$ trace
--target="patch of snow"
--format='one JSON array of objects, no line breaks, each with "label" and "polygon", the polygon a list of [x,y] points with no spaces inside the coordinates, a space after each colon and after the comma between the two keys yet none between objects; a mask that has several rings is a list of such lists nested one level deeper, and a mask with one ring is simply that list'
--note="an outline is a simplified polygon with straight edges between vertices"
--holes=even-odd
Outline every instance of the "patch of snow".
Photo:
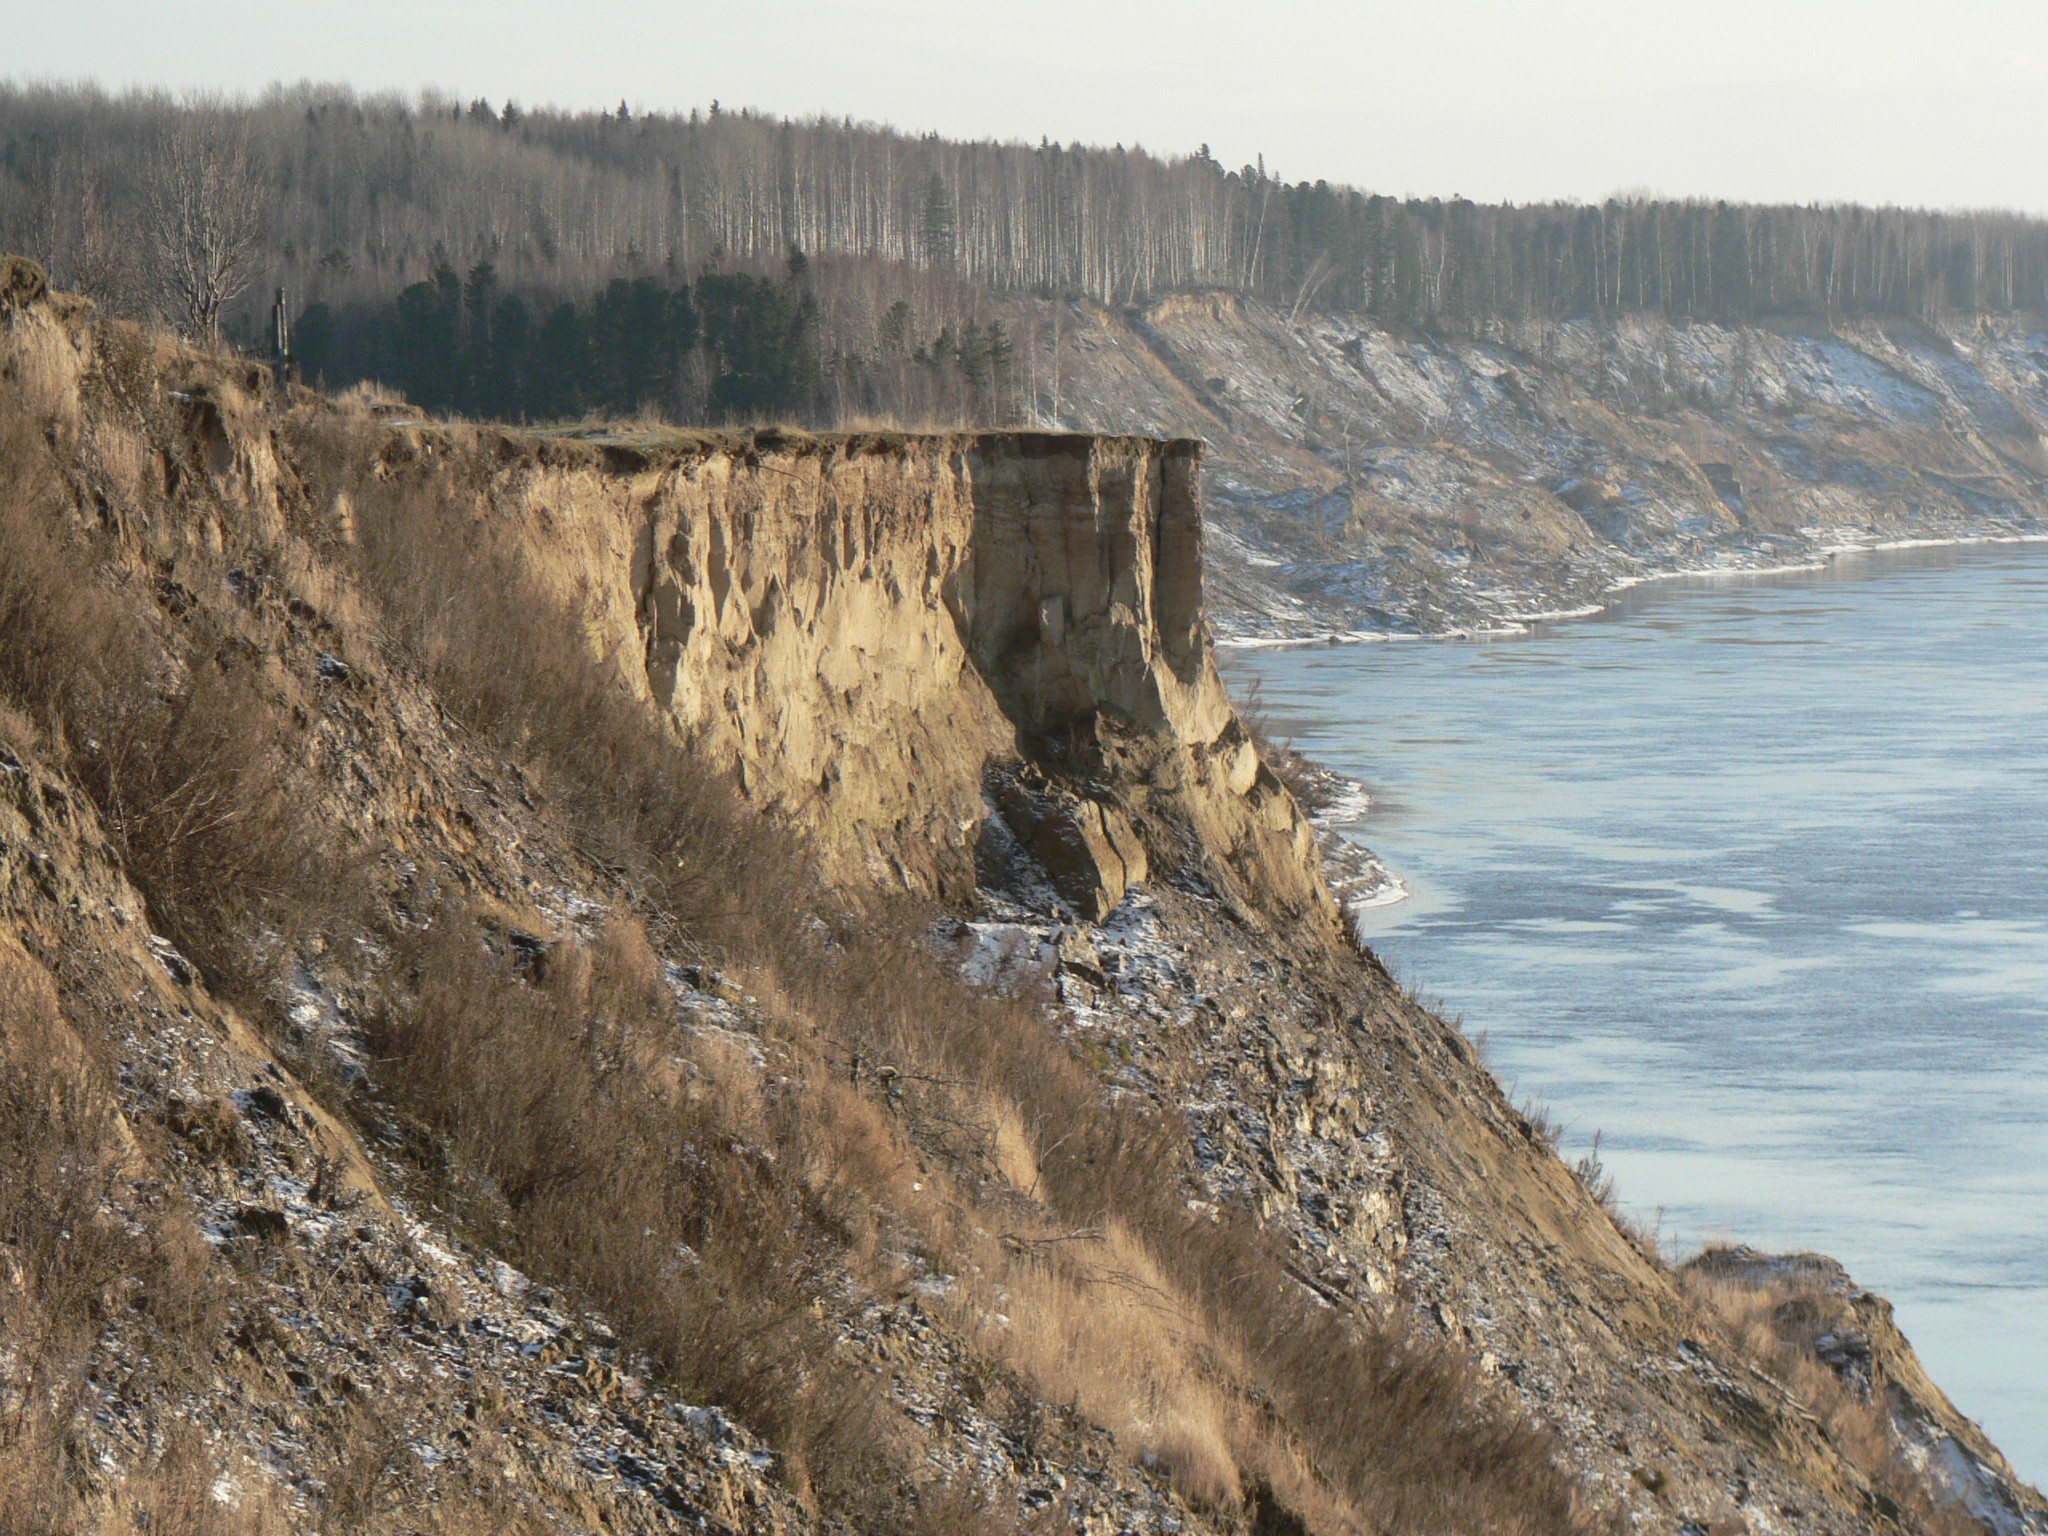
[{"label": "patch of snow", "polygon": [[1013,993],[1050,979],[1059,963],[1058,946],[1040,928],[1017,922],[970,921],[960,924],[957,940],[960,969],[972,984],[1005,993]]}]

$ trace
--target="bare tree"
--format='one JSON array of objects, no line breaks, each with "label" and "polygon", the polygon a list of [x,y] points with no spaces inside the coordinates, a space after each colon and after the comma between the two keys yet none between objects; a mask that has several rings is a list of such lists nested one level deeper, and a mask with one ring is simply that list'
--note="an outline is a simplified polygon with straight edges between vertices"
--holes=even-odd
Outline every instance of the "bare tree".
[{"label": "bare tree", "polygon": [[[1258,163],[1230,172],[1205,152],[1169,160],[1122,148],[927,139],[839,119],[788,120],[747,113],[475,112],[447,97],[362,97],[335,86],[282,87],[253,100],[173,103],[160,95],[0,83],[0,246],[44,258],[54,277],[132,313],[146,300],[199,333],[256,331],[255,290],[284,286],[354,336],[371,337],[369,317],[435,270],[485,263],[534,316],[657,269],[676,287],[709,269],[777,274],[793,243],[812,261],[820,348],[881,367],[875,321],[900,300],[916,311],[918,339],[989,316],[976,306],[1080,298],[1120,305],[1148,295],[1221,289],[1257,294],[1296,319],[1319,308],[1474,335],[1494,325],[1643,311],[1740,323],[1766,316],[1882,315],[1932,319],[1990,311],[2048,313],[2048,222],[2017,215],[1811,205],[1732,205],[1621,194],[1597,204],[1504,205],[1381,196],[1323,183],[1284,183]],[[1053,399],[1064,401],[1057,357],[1026,364],[1047,373]],[[908,378],[914,347],[884,370]]]},{"label": "bare tree", "polygon": [[204,104],[176,116],[151,166],[143,216],[153,285],[160,305],[194,337],[217,343],[224,309],[247,288],[260,269],[269,198],[252,149],[247,115]]}]

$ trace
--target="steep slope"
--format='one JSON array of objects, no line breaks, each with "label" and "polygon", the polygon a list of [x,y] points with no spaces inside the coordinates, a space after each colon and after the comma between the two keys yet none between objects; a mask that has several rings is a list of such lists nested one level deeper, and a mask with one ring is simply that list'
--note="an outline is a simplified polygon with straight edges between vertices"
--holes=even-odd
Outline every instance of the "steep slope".
[{"label": "steep slope", "polygon": [[1391,629],[1426,632],[1497,624],[1591,604],[1615,584],[1665,572],[1810,562],[1839,547],[1897,540],[2048,535],[2048,337],[2027,317],[1993,317],[1940,328],[1904,323],[1723,326],[1640,314],[1611,321],[1495,326],[1483,340],[1400,333],[1342,314],[1286,313],[1232,295],[1171,297],[1144,311],[1075,310],[1063,357],[1058,418],[1089,429],[1199,436],[1210,442],[1211,614],[1224,635],[1294,637]]},{"label": "steep slope", "polygon": [[1680,1282],[1722,1316],[1766,1368],[1800,1385],[1839,1438],[1869,1445],[1878,1460],[1886,1458],[1947,1493],[1987,1529],[2020,1532],[2040,1523],[2041,1509],[1982,1431],[1960,1414],[1930,1379],[1898,1329],[1889,1302],[1856,1286],[1838,1263],[1816,1254],[1768,1255],[1746,1248],[1711,1248],[1683,1265]]},{"label": "steep slope", "polygon": [[[12,267],[0,313],[0,716],[7,1124],[18,1153],[0,1167],[0,1516],[17,1528],[1434,1532],[1968,1529],[1978,1524],[1936,1481],[1849,1443],[1594,1201],[1489,1079],[1467,1044],[1346,944],[1299,809],[1245,742],[1207,648],[1194,453],[1187,445],[1057,436],[562,439],[414,423],[272,390],[262,371],[111,324]],[[1950,1414],[1948,1447],[2000,1529],[2041,1529],[2043,1512]]]}]

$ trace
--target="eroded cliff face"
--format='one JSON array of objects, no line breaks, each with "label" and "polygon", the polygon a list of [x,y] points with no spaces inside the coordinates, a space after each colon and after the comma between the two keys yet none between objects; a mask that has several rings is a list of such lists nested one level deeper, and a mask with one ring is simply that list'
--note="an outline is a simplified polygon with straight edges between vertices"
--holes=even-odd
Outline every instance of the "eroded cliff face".
[{"label": "eroded cliff face", "polygon": [[2048,535],[2048,340],[2037,317],[1988,315],[1930,325],[1862,320],[1725,325],[1646,314],[1540,323],[1496,323],[1476,338],[1391,330],[1365,316],[1282,310],[1227,294],[1170,296],[1140,310],[1077,306],[1063,319],[1054,420],[1095,430],[1199,435],[1209,442],[1212,622],[1227,636],[1275,638],[1486,627],[1599,602],[1615,583],[1676,570],[1738,569],[1824,559],[1831,549],[1900,540]]},{"label": "eroded cliff face", "polygon": [[1259,920],[1336,922],[1306,819],[1260,760],[1222,689],[1203,618],[1199,444],[1065,434],[566,441],[437,428],[406,430],[392,470],[432,480],[479,461],[495,465],[485,483],[463,489],[491,519],[517,519],[555,589],[589,612],[593,641],[682,733],[733,764],[747,794],[819,835],[846,874],[954,896],[970,888],[991,806],[1007,803],[1079,915],[1102,918],[1146,872],[1195,866]]},{"label": "eroded cliff face", "polygon": [[[193,1529],[1031,1532],[1584,1536],[1617,1523],[1659,1533],[1953,1531],[1937,1482],[1863,1461],[1592,1198],[1462,1040],[1343,940],[1298,810],[1245,744],[1208,653],[1192,448],[1120,437],[564,439],[424,423],[269,392],[262,375],[40,297],[0,301],[0,1003],[7,1105],[110,1105],[97,1182],[66,1198],[98,1245],[82,1260],[45,1195],[80,1154],[0,1166],[10,1245],[0,1279],[0,1468],[56,1468],[47,1485],[0,1480],[0,1525],[58,1508],[76,1529],[165,1528],[171,1511],[227,1510]],[[615,860],[578,803],[636,764],[545,737],[534,699],[676,771],[734,773],[758,812],[816,835],[816,882],[709,871],[692,897],[652,863],[698,847],[663,833]],[[1911,1386],[1919,1451],[1962,1461],[1978,1527],[2036,1533],[2048,1518],[1887,1338],[1888,1382]],[[464,629],[472,608],[520,634],[497,580],[587,646],[570,661]],[[840,920],[863,889],[935,893],[893,937]],[[718,910],[795,906],[715,931]]]}]

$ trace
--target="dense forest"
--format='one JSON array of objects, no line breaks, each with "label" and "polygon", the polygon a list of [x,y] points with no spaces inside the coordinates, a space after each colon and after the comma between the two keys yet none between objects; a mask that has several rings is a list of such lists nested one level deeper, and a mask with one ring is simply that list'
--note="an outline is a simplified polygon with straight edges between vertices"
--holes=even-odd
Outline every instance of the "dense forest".
[{"label": "dense forest", "polygon": [[905,372],[923,375],[924,393],[950,396],[950,420],[1005,422],[1016,413],[1011,346],[999,321],[944,328],[922,345],[913,339],[909,303],[898,299],[882,317],[874,350],[820,351],[817,302],[807,258],[793,250],[780,277],[710,270],[672,288],[656,277],[614,278],[585,304],[562,298],[537,313],[518,292],[503,292],[494,263],[483,260],[461,275],[438,255],[429,277],[404,288],[386,305],[310,303],[291,327],[292,354],[303,375],[328,382],[380,379],[420,404],[482,418],[541,420],[641,413],[722,421],[850,419],[897,410],[914,393]]},{"label": "dense forest", "polygon": [[290,294],[302,368],[333,383],[376,376],[432,408],[542,418],[646,409],[673,416],[839,418],[875,412],[996,421],[1030,413],[1033,338],[1005,331],[1004,300],[1032,296],[1126,305],[1176,291],[1227,288],[1285,307],[1357,312],[1389,324],[1475,335],[1507,323],[1649,310],[1691,319],[1905,317],[2048,310],[2048,224],[2016,215],[1634,199],[1522,206],[1394,197],[1278,176],[1261,163],[1227,171],[1206,150],[1167,159],[1136,148],[953,142],[840,119],[785,120],[712,107],[685,115],[523,110],[514,102],[359,96],[340,88],[298,86],[238,104],[55,87],[0,87],[0,246],[24,250],[117,311],[156,313],[254,345],[276,287]]}]

